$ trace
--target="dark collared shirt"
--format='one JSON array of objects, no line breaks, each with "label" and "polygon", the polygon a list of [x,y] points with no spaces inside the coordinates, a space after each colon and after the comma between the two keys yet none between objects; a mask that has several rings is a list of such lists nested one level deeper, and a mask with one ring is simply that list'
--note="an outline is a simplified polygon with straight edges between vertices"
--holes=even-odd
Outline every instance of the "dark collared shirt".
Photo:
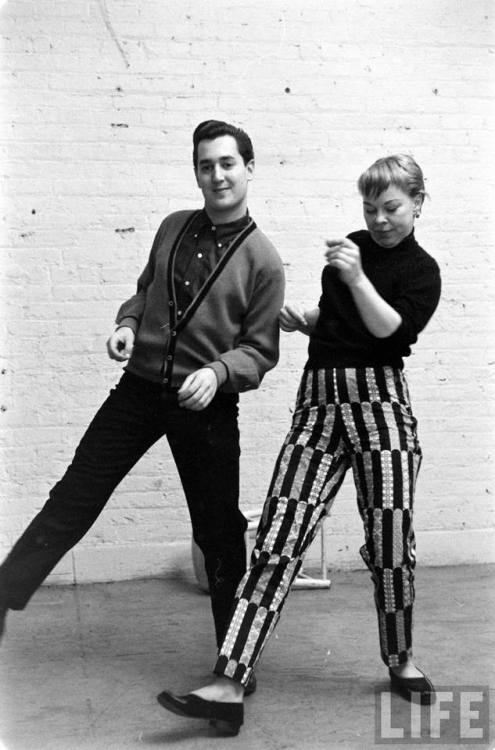
[{"label": "dark collared shirt", "polygon": [[246,227],[250,220],[249,214],[233,222],[216,225],[212,223],[204,209],[182,239],[175,263],[174,282],[178,308],[176,313],[179,320],[208,278],[231,243],[242,229]]}]

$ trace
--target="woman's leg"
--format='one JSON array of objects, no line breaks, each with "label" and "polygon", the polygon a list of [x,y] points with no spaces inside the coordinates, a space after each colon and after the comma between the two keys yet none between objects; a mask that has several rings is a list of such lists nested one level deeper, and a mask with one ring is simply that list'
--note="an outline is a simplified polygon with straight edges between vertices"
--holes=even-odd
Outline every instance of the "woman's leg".
[{"label": "woman's leg", "polygon": [[306,373],[297,403],[292,425],[278,457],[259,526],[250,569],[240,583],[235,600],[235,607],[214,671],[245,685],[249,678],[260,655],[278,621],[291,585],[299,570],[305,553],[314,538],[320,523],[343,481],[349,462],[341,438],[341,421],[338,409],[333,403],[328,403],[333,397],[319,373],[320,380],[318,389],[318,372]]},{"label": "woman's leg", "polygon": [[[343,414],[349,438],[353,445],[352,464],[357,493],[359,511],[364,525],[365,543],[360,552],[370,571],[375,588],[375,600],[378,617],[381,656],[387,666],[395,668],[410,661],[412,656],[412,614],[414,598],[415,539],[413,528],[413,500],[416,481],[421,461],[421,452],[416,431],[416,421],[412,414],[405,380],[401,371],[390,368],[367,368],[365,372],[365,384],[360,387],[360,398],[364,389],[368,390],[369,400],[351,402]],[[362,371],[357,371],[358,379],[363,377]]]},{"label": "woman's leg", "polygon": [[350,461],[341,438],[342,422],[338,409],[333,402],[334,385],[332,372],[318,371],[304,373],[298,396],[292,425],[278,457],[259,526],[250,571],[243,577],[236,594],[235,605],[226,636],[221,647],[215,670],[217,676],[213,683],[181,697],[164,690],[158,697],[159,702],[170,711],[184,715],[200,718],[226,704],[233,717],[238,715],[231,704],[242,702],[243,690],[266,643],[278,620],[291,584],[298,572],[304,555],[342,482]]}]

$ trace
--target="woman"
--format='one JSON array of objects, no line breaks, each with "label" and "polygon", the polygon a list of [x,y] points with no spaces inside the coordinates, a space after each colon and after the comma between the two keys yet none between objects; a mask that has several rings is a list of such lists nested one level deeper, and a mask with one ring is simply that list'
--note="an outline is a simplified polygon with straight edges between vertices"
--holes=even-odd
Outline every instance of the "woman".
[{"label": "woman", "polygon": [[414,223],[421,213],[425,192],[422,171],[412,157],[400,154],[377,160],[358,180],[367,229],[327,242],[326,264],[322,276],[322,293],[318,307],[308,311],[287,303],[280,312],[280,325],[284,331],[300,331],[309,335],[309,354],[297,396],[292,425],[278,457],[258,531],[250,569],[238,587],[230,625],[218,655],[214,683],[181,697],[164,690],[157,698],[165,708],[181,715],[209,719],[222,733],[237,734],[243,721],[243,690],[264,647],[279,618],[287,594],[322,519],[327,513],[348,469],[352,469],[366,541],[360,551],[374,583],[382,659],[389,669],[391,687],[410,699],[413,693],[419,693],[423,704],[434,701],[434,688],[428,678],[415,666],[412,657],[412,611],[414,596],[415,543],[412,520],[414,486],[422,458],[402,364],[437,306],[441,292],[438,264],[415,242]]}]

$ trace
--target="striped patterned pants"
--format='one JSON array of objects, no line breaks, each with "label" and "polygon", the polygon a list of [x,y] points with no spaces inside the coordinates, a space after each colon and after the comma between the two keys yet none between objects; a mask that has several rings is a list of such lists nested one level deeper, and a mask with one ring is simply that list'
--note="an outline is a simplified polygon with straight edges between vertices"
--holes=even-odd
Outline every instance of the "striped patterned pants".
[{"label": "striped patterned pants", "polygon": [[237,588],[232,617],[214,671],[245,684],[278,620],[291,585],[323,518],[328,512],[347,471],[351,466],[357,493],[358,509],[363,522],[365,542],[360,552],[371,573],[375,594],[382,660],[390,667],[407,661],[412,649],[413,572],[415,564],[415,545],[412,518],[414,487],[421,460],[421,452],[416,433],[416,421],[412,414],[406,382],[402,370],[390,367],[304,371],[298,393],[292,424],[278,457],[260,522],[250,568]]}]

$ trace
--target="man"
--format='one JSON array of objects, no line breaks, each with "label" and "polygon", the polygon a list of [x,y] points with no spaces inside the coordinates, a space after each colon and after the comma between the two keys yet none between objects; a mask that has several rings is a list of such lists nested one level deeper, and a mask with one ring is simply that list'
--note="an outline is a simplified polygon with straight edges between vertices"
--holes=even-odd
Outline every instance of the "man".
[{"label": "man", "polygon": [[229,124],[214,120],[201,123],[193,133],[193,162],[197,183],[204,197],[204,209],[178,211],[165,218],[156,235],[147,264],[138,281],[137,293],[122,305],[116,318],[117,328],[107,342],[109,357],[127,363],[123,376],[91,422],[64,477],[52,488],[48,501],[17,542],[0,568],[0,609],[2,629],[7,609],[22,609],[59,560],[91,527],[117,485],[150,446],[165,434],[179,472],[191,518],[194,539],[203,552],[210,591],[217,643],[221,644],[236,588],[245,570],[245,530],[248,525],[238,506],[239,470],[238,393],[258,387],[264,375],[278,360],[278,313],[283,301],[283,268],[277,252],[247,212],[248,185],[254,175],[254,152],[247,133]]}]

